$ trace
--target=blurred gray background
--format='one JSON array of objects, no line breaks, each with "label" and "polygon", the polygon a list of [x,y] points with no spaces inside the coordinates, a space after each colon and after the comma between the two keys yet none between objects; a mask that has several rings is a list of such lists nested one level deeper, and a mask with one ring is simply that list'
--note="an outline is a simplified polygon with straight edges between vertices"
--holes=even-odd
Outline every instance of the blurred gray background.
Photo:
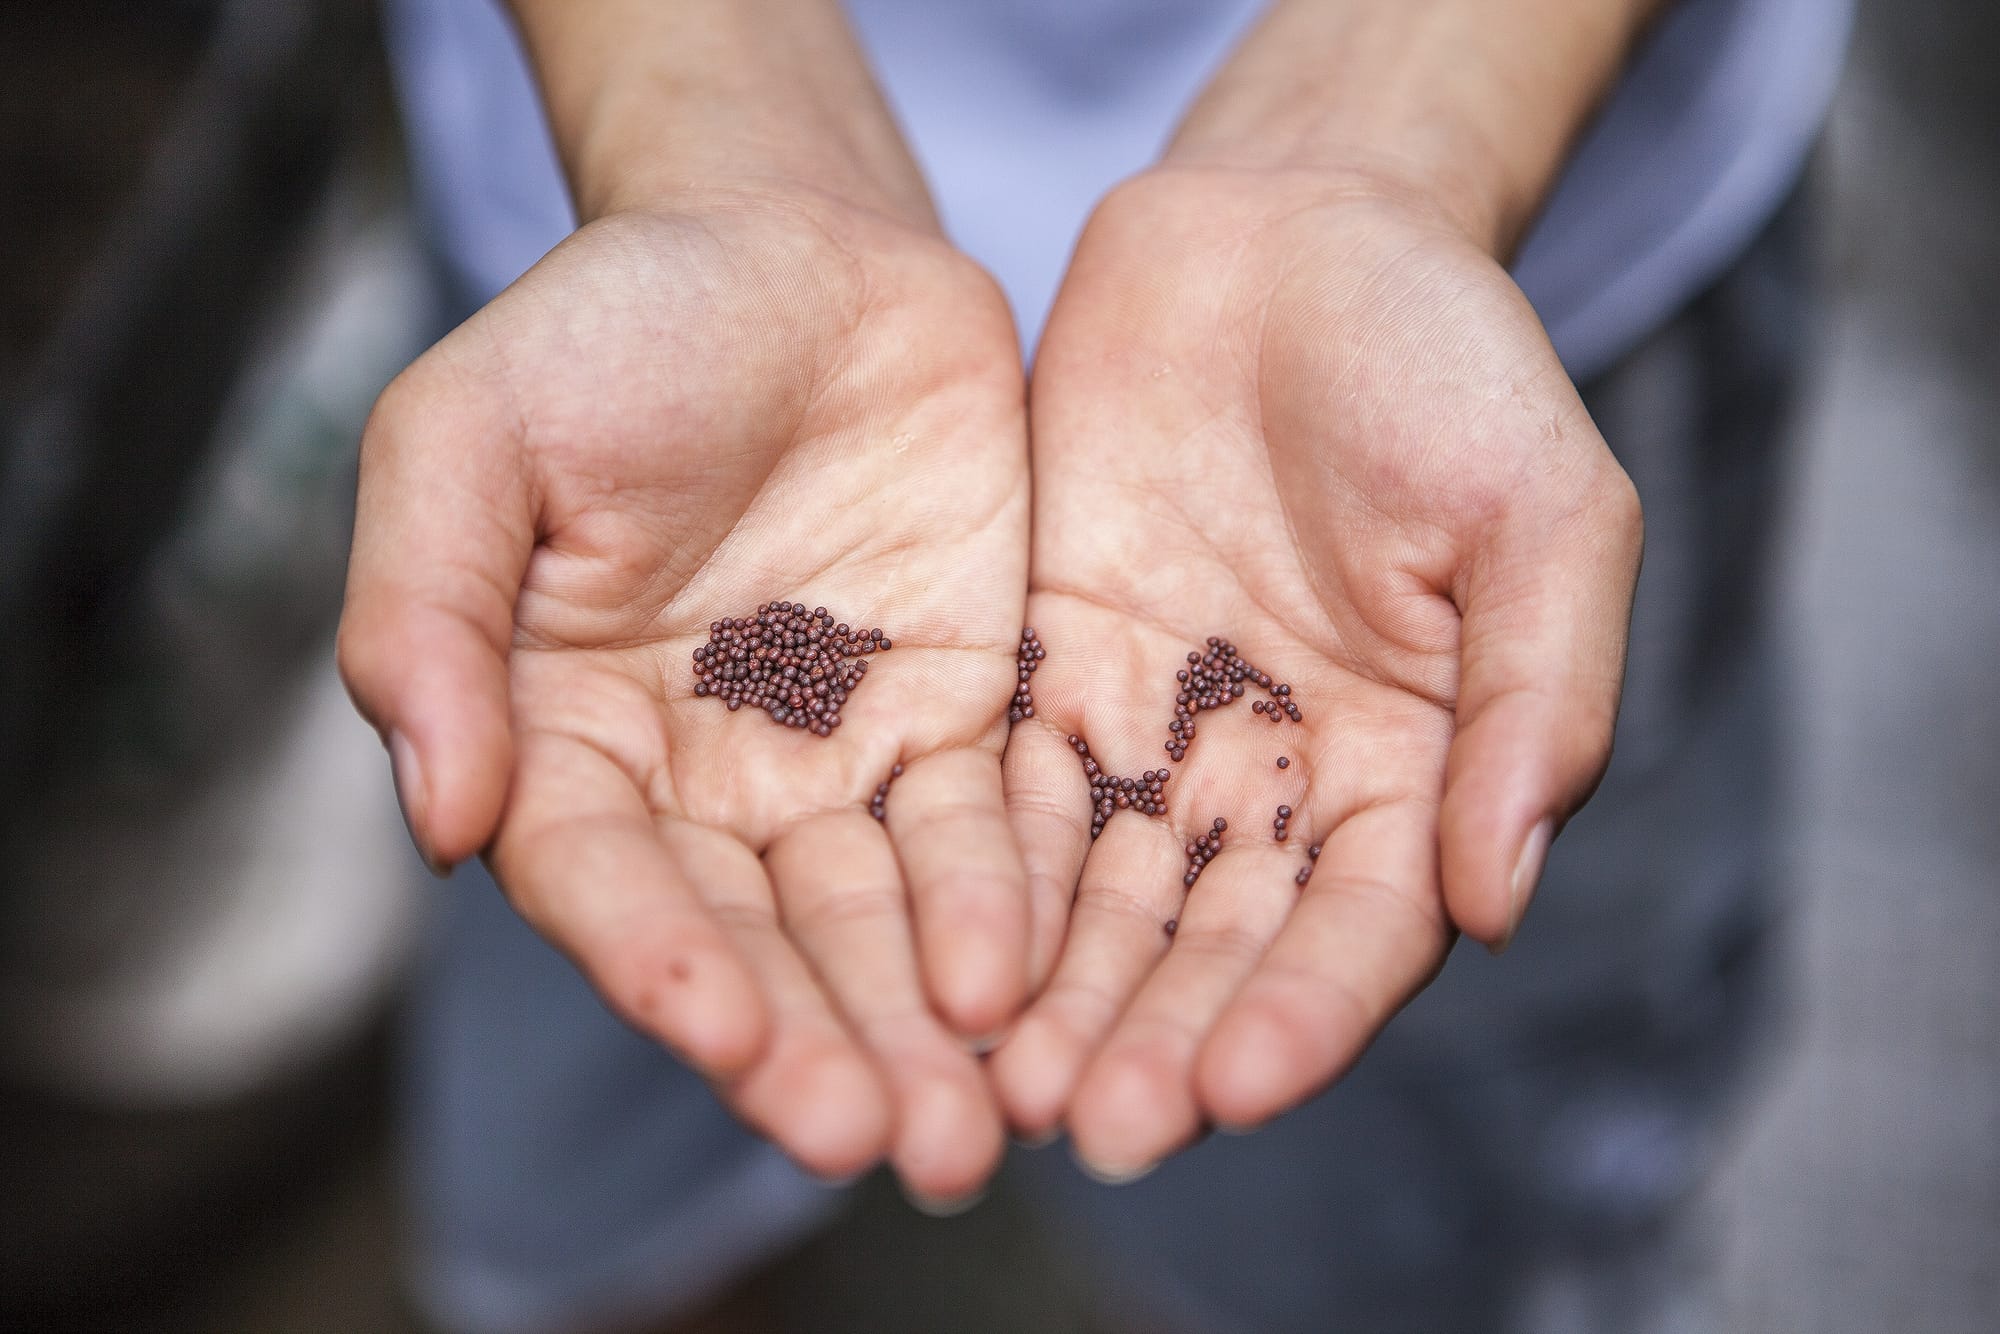
[{"label": "blurred gray background", "polygon": [[[392,123],[362,6],[326,26],[236,32],[237,95],[282,92],[298,133],[325,141],[307,172],[187,99],[213,55],[212,5],[162,4],[143,22],[131,6],[80,1],[15,8],[0,26],[0,141],[8,155],[0,388],[15,446],[6,503],[35,495],[61,513],[65,478],[20,462],[77,425],[78,403],[149,368],[177,382],[189,434],[143,404],[97,422],[137,451],[108,469],[143,499],[173,493],[192,517],[134,550],[104,544],[115,601],[40,609],[74,639],[75,669],[123,708],[177,718],[166,734],[83,754],[109,774],[59,809],[78,836],[10,857],[9,876],[54,886],[0,922],[0,1217],[0,1326],[285,1331],[417,1330],[394,1284],[397,1202],[388,1151],[386,1037],[423,897],[372,736],[348,714],[329,665],[353,438],[375,388],[436,332],[400,187]],[[1825,314],[1790,479],[1783,606],[1790,652],[1790,995],[1731,1155],[1686,1224],[1712,1264],[1728,1331],[1966,1334],[2000,1328],[2000,599],[2000,8],[1984,0],[1865,0],[1855,53],[1816,173]],[[879,1328],[867,1294],[898,1284],[900,1329],[1090,1331],[1086,1301],[1005,1195],[947,1224],[921,1221],[875,1181],[842,1224],[682,1331]],[[215,682],[134,670],[90,636],[136,617],[153,649],[199,662],[235,635],[284,644],[269,677],[231,681],[228,714],[202,703]],[[144,165],[175,134],[206,148],[205,169],[286,222],[201,217],[202,192]],[[163,273],[135,268],[120,240],[166,214],[191,238]],[[96,915],[33,909],[63,897],[63,875],[129,887]],[[132,315],[178,296],[194,313],[183,328]],[[218,302],[246,333],[211,348]]]}]

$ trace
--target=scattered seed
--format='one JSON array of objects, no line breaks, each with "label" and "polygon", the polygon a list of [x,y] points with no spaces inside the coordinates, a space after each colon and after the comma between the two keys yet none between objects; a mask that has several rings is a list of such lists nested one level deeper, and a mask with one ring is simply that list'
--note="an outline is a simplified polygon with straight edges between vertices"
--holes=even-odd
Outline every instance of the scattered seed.
[{"label": "scattered seed", "polygon": [[1018,722],[1035,716],[1035,712],[1029,680],[1046,656],[1046,652],[1034,629],[1030,627],[1023,629],[1017,653],[1017,683],[1009,711],[1009,722]]},{"label": "scattered seed", "polygon": [[1302,887],[1309,882],[1312,874],[1312,865],[1300,867],[1295,877],[1295,884]]},{"label": "scattered seed", "polygon": [[1277,757],[1276,767],[1281,770],[1288,768],[1290,763],[1289,758],[1284,756]]},{"label": "scattered seed", "polygon": [[893,781],[902,775],[904,767],[900,762],[892,766],[888,780],[879,784],[870,801],[870,815],[879,822],[886,821],[886,801]]},{"label": "scattered seed", "polygon": [[1177,691],[1174,715],[1165,747],[1172,761],[1181,762],[1197,730],[1194,717],[1202,711],[1219,708],[1242,697],[1250,683],[1270,692],[1272,699],[1252,701],[1252,713],[1266,715],[1275,725],[1283,715],[1300,722],[1302,716],[1290,699],[1290,685],[1274,682],[1270,676],[1245,659],[1232,643],[1216,635],[1206,640],[1206,650],[1187,654],[1187,667],[1176,671]]},{"label": "scattered seed", "polygon": [[773,721],[827,738],[841,723],[841,709],[867,673],[867,654],[889,651],[893,644],[879,629],[861,630],[837,624],[824,608],[807,609],[801,604],[784,601],[760,604],[752,615],[711,622],[709,641],[693,651],[696,696],[719,698],[731,712],[746,704],[764,710]]},{"label": "scattered seed", "polygon": [[1164,933],[1171,938],[1176,934],[1178,927],[1178,918],[1173,918],[1166,921],[1163,925]]},{"label": "scattered seed", "polygon": [[1090,753],[1087,743],[1073,733],[1066,740],[1079,756],[1091,787],[1092,816],[1091,837],[1094,841],[1102,832],[1104,825],[1118,810],[1131,809],[1148,816],[1163,816],[1166,812],[1164,789],[1171,776],[1168,769],[1148,770],[1137,778],[1124,778],[1106,773]]}]

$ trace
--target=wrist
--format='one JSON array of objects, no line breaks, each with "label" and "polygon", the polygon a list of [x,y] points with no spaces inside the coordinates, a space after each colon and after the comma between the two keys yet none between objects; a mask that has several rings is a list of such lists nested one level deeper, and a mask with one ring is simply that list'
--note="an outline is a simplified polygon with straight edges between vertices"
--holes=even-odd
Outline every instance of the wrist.
[{"label": "wrist", "polygon": [[1509,254],[1545,197],[1577,136],[1614,80],[1659,0],[1278,0],[1189,112],[1165,157],[1170,164],[1273,169],[1320,175],[1346,189],[1367,190],[1426,209],[1494,256]]},{"label": "wrist", "polygon": [[581,220],[620,210],[678,210],[710,198],[814,194],[934,230],[937,225],[924,183],[836,5],[827,0],[601,0],[586,6],[570,0],[512,0]]}]

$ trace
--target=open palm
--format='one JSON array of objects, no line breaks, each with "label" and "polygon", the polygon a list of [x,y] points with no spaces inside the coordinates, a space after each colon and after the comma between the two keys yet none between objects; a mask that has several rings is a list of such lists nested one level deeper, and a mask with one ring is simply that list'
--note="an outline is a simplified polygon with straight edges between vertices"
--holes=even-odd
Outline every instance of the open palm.
[{"label": "open palm", "polygon": [[[950,1197],[982,1181],[1001,1149],[1000,1119],[976,1063],[938,1017],[970,1036],[1004,1023],[1024,995],[1028,935],[1022,871],[1002,810],[1000,763],[1025,581],[1028,488],[1018,352],[1004,304],[985,276],[931,235],[825,201],[719,200],[688,216],[616,215],[586,227],[415,365],[385,395],[368,430],[341,663],[357,700],[389,741],[415,836],[438,864],[484,851],[517,909],[579,964],[613,1008],[703,1069],[738,1113],[818,1172],[846,1175],[887,1152],[915,1191]],[[692,654],[716,622],[779,599],[800,602],[889,637],[827,738],[696,696]],[[900,764],[884,824],[869,817],[869,798]]]},{"label": "open palm", "polygon": [[[1087,230],[1039,351],[1032,402],[1036,505],[1029,614],[1049,654],[1036,678],[1036,722],[1016,728],[1007,757],[1009,800],[1035,892],[1035,964],[1054,976],[992,1062],[1009,1119],[1029,1134],[1066,1122],[1083,1160],[1112,1176],[1142,1170],[1210,1124],[1253,1125],[1295,1104],[1337,1075],[1439,966],[1457,930],[1504,945],[1554,826],[1589,794],[1608,757],[1639,538],[1636,503],[1524,300],[1497,264],[1435,219],[1389,196],[1280,174],[1161,169],[1115,192]],[[1200,713],[1184,761],[1168,764],[1179,667],[1217,635],[1291,692],[1300,720],[1254,714],[1255,686],[1231,706]],[[1113,774],[1171,767],[1165,818],[1118,812],[1091,842],[1087,785],[1070,734]],[[1224,849],[1187,887],[1188,847],[1222,817]],[[1290,808],[1286,841],[1273,833],[1278,807]]]}]

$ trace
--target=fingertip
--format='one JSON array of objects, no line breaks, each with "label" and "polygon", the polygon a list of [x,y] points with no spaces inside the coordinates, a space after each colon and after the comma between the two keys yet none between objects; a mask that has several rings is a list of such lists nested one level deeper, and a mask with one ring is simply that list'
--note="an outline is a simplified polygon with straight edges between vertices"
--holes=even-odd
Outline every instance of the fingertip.
[{"label": "fingertip", "polygon": [[[396,735],[407,737],[425,783],[424,846],[433,865],[453,866],[479,855],[493,839],[506,803],[515,760],[504,679],[475,679],[452,691],[452,703],[439,703]],[[440,686],[435,693],[444,698],[448,687]]]},{"label": "fingertip", "polygon": [[773,1140],[805,1171],[827,1182],[849,1181],[878,1164],[888,1152],[893,1125],[892,1110],[880,1078],[857,1050],[846,1047],[828,1047],[815,1054],[795,1076],[795,1101],[788,1124],[772,1129]]},{"label": "fingertip", "polygon": [[1031,1140],[1043,1140],[1058,1132],[1076,1079],[1077,1054],[1073,1045],[1046,1020],[1031,1013],[987,1060],[987,1072],[1009,1126],[1016,1135]]},{"label": "fingertip", "polygon": [[1282,1020],[1256,1007],[1238,1006],[1220,1020],[1197,1055],[1194,1072],[1195,1094],[1207,1118],[1219,1126],[1241,1132],[1264,1124],[1299,1096],[1298,1072],[1306,1067],[1309,1055],[1298,1050]]},{"label": "fingertip", "polygon": [[965,933],[957,933],[931,943],[923,962],[927,987],[937,1013],[950,1030],[978,1050],[991,1048],[1018,1015],[1027,995],[1025,939],[996,940]]},{"label": "fingertip", "polygon": [[993,1103],[978,1078],[956,1079],[941,1075],[922,1080],[905,1099],[890,1158],[907,1193],[932,1202],[959,1201],[981,1190],[997,1168],[1005,1146],[1005,1136]]},{"label": "fingertip", "polygon": [[1133,1179],[1194,1138],[1201,1119],[1186,1085],[1147,1060],[1107,1054],[1096,1060],[1077,1087],[1066,1125],[1077,1157],[1098,1179]]},{"label": "fingertip", "polygon": [[450,874],[456,864],[442,859],[433,851],[429,837],[429,801],[421,755],[407,737],[399,731],[392,730],[387,736],[385,743],[391,759],[392,781],[398,805],[408,834],[421,859],[433,876],[442,879]]},{"label": "fingertip", "polygon": [[1544,817],[1528,831],[1514,860],[1509,879],[1508,911],[1501,933],[1487,946],[1495,956],[1504,952],[1517,932],[1539,883],[1554,832],[1554,817]]},{"label": "fingertip", "polygon": [[398,801],[412,838],[427,865],[438,875],[481,853],[494,836],[506,800],[514,759],[506,667],[470,627],[399,612],[385,615],[350,609],[341,626],[340,671],[358,710],[377,727],[390,755]]},{"label": "fingertip", "polygon": [[1505,948],[1526,909],[1557,821],[1553,813],[1585,798],[1604,761],[1575,737],[1562,741],[1563,720],[1553,704],[1526,693],[1497,699],[1456,737],[1448,764],[1446,788],[1439,814],[1439,871],[1444,903],[1453,926],[1495,953]]}]

